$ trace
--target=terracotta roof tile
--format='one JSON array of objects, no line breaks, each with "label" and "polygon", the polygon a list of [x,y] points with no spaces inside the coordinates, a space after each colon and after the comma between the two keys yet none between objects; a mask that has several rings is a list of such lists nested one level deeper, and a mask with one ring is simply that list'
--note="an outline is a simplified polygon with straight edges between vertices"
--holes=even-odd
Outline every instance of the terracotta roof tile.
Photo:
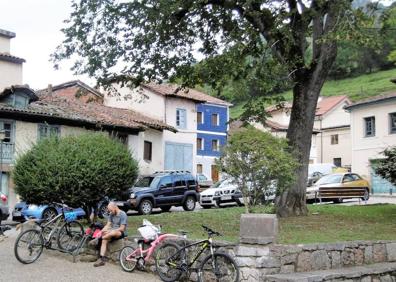
[{"label": "terracotta roof tile", "polygon": [[21,64],[25,62],[26,62],[26,60],[22,58],[17,57],[9,54],[10,53],[4,53],[0,52],[0,60],[16,63]]},{"label": "terracotta roof tile", "polygon": [[365,99],[358,101],[349,105],[344,108],[347,110],[349,110],[356,107],[356,106],[360,106],[367,105],[373,103],[385,101],[389,100],[394,99],[396,98],[396,92],[390,92],[392,93],[387,93],[379,95]]},{"label": "terracotta roof tile", "polygon": [[215,104],[228,106],[232,106],[232,104],[220,99],[214,97],[197,90],[188,88],[180,88],[180,86],[173,84],[163,84],[149,83],[142,85],[142,87],[155,92],[161,95],[168,96],[183,98],[191,100],[198,102],[205,102]]}]

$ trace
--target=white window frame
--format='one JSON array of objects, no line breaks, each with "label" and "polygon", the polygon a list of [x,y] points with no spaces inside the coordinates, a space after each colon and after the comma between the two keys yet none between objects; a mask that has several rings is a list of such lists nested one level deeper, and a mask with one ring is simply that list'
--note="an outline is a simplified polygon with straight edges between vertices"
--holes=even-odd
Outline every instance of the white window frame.
[{"label": "white window frame", "polygon": [[[197,111],[197,124],[204,124],[204,112],[202,111]],[[201,121],[198,121],[198,113],[202,114],[201,115]]]},{"label": "white window frame", "polygon": [[186,129],[187,127],[187,113],[186,109],[181,108],[177,108],[176,111],[176,127],[182,129]]},{"label": "white window frame", "polygon": [[[221,151],[220,150],[220,140],[218,139],[212,139],[212,151],[217,152]],[[216,150],[213,146],[213,141],[216,141],[216,148],[217,146]]]},{"label": "white window frame", "polygon": [[[215,113],[211,115],[211,125],[214,126],[219,126],[220,124],[220,115],[217,113]],[[216,115],[216,124],[213,124],[212,121],[213,115]]]},{"label": "white window frame", "polygon": [[[204,143],[204,138],[198,137],[196,138],[198,139],[196,140],[201,139],[201,147],[199,148],[197,147],[197,150],[204,150],[204,146],[205,148]],[[198,142],[197,140],[197,143],[198,146]]]}]

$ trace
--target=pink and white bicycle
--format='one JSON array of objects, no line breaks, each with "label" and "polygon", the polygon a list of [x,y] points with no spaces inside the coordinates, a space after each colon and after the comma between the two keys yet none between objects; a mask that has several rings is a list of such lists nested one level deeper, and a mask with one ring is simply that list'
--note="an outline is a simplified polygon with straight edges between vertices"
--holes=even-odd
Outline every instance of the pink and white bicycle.
[{"label": "pink and white bicycle", "polygon": [[[171,234],[161,234],[161,227],[152,224],[147,220],[144,219],[142,227],[138,228],[139,233],[141,234],[142,238],[136,239],[134,240],[138,244],[138,248],[129,245],[121,249],[119,259],[121,266],[123,270],[128,272],[132,272],[136,267],[141,270],[144,270],[146,264],[151,258],[157,249],[165,240],[170,239],[182,238],[186,239],[186,231],[180,231],[181,235]],[[179,245],[171,241],[167,241],[166,248],[167,249],[161,248],[161,252],[164,252],[164,256],[169,253],[173,253],[179,249],[181,249]],[[161,256],[158,253],[153,259],[157,259]]]}]

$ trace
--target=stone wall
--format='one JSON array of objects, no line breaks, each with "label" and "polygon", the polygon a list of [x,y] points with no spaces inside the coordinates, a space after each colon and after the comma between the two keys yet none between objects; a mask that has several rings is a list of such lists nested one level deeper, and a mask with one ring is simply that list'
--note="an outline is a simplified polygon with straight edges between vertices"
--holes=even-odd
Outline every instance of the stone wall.
[{"label": "stone wall", "polygon": [[355,241],[353,242],[318,244],[294,245],[269,245],[265,246],[255,245],[240,245],[235,248],[235,257],[241,269],[242,277],[242,281],[261,281],[265,275],[284,273],[307,272],[321,270],[339,269],[344,267],[359,266],[369,264],[387,262],[396,262],[396,241]]}]

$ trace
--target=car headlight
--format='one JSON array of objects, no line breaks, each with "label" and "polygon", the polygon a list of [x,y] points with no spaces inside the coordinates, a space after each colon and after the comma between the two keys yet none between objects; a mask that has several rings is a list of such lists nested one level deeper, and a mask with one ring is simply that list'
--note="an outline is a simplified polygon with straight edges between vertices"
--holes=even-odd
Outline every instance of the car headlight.
[{"label": "car headlight", "polygon": [[215,196],[220,196],[220,192],[218,191],[216,191],[214,195]]},{"label": "car headlight", "polygon": [[136,196],[133,192],[132,194],[131,192],[130,197],[132,199],[136,198]]}]

